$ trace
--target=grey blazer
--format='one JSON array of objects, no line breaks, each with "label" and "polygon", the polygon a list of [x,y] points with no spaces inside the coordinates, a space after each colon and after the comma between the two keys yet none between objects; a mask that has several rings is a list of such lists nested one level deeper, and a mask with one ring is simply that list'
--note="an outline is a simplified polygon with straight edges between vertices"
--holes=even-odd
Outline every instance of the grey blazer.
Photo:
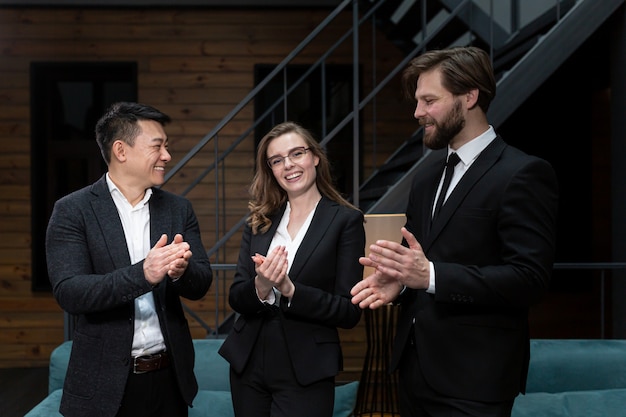
[{"label": "grey blazer", "polygon": [[189,200],[156,188],[149,202],[150,216],[150,241],[152,247],[162,234],[167,234],[170,241],[177,232],[189,243],[193,254],[185,274],[174,283],[168,278],[154,288],[144,279],[143,261],[131,265],[121,221],[104,176],[100,180],[57,201],[49,222],[46,238],[46,251],[48,270],[54,296],[63,310],[77,317],[70,360],[59,411],[66,417],[114,417],[120,405],[131,366],[131,350],[134,328],[134,298],[154,291],[156,308],[167,347],[184,400],[191,405],[198,388],[193,370],[194,354],[190,332],[179,296],[197,301],[206,294],[212,281],[211,266],[202,243],[197,220]]}]

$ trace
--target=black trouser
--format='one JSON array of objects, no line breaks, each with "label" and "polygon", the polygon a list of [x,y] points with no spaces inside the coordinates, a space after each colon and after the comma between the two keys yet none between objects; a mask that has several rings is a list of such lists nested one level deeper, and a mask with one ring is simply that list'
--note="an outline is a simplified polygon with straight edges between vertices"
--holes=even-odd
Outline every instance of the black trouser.
[{"label": "black trouser", "polygon": [[167,366],[167,368],[139,374],[131,372],[128,378],[122,403],[116,417],[188,417],[188,405],[184,402],[175,379],[173,368]]},{"label": "black trouser", "polygon": [[281,324],[278,319],[269,319],[264,325],[245,370],[241,375],[237,374],[231,369],[230,376],[232,397],[236,417],[332,417],[334,401],[334,379],[330,378],[305,386],[300,385],[297,381],[294,374],[284,338]]},{"label": "black trouser", "polygon": [[[421,370],[414,341],[414,334],[411,334],[398,367],[399,371],[399,408],[401,417],[510,417],[514,400],[494,403],[487,403],[447,397],[433,390],[426,381]],[[459,378],[464,377],[459,374]]]}]

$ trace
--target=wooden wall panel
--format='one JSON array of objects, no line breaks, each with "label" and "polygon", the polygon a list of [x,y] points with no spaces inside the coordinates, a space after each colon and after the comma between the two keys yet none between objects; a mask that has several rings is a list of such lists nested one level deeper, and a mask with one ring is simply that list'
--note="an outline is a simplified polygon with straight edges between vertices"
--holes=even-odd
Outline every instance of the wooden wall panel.
[{"label": "wooden wall panel", "polygon": [[[31,292],[30,145],[30,112],[31,104],[29,69],[31,62],[54,61],[132,61],[137,63],[139,100],[160,108],[174,119],[166,129],[172,140],[173,166],[254,88],[254,64],[279,64],[327,15],[329,11],[296,9],[246,10],[239,9],[99,8],[20,8],[2,7],[0,11],[0,194],[2,198],[0,211],[0,367],[43,366],[47,364],[49,352],[63,339],[63,315],[50,293]],[[252,177],[254,161],[252,138],[248,138],[236,148],[235,158],[224,164],[226,187],[222,211],[216,209],[213,194],[213,173],[188,195],[198,213],[205,246],[210,249],[221,236],[216,230],[215,215],[229,229],[246,214],[247,206],[247,187]],[[376,156],[372,154],[373,147],[366,137],[364,169],[366,176],[388,157],[415,129],[411,105],[400,101],[399,83],[394,83],[389,91],[380,95],[376,114],[369,108],[363,112],[364,131],[378,139]],[[362,31],[363,94],[370,92],[374,78],[380,80],[392,66],[403,58],[394,46],[386,43],[382,34],[376,34],[379,45],[375,66],[380,73],[374,73],[369,42],[373,33],[368,29]],[[224,294],[227,288],[223,279],[216,283],[202,300],[185,303],[210,324],[223,321],[229,313]],[[357,329],[342,332],[346,354],[346,379],[358,379],[364,348],[364,334],[361,324]],[[352,17],[348,14],[339,17],[329,32],[324,32],[294,63],[310,64],[350,26]],[[248,128],[253,116],[253,106],[251,102],[220,135],[219,149],[225,149]],[[183,168],[185,179],[192,178],[214,162],[212,141],[199,157]],[[237,233],[212,261],[218,263],[235,263],[241,234]],[[350,41],[330,56],[329,62],[339,64],[351,63]],[[186,188],[186,180],[176,176],[164,188],[178,193]],[[205,337],[206,331],[190,317],[193,337]]]}]

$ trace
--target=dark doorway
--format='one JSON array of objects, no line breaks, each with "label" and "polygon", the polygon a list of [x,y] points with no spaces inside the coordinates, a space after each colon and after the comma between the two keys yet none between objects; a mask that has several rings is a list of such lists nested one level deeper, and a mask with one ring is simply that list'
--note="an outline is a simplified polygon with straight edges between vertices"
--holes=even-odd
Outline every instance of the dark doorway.
[{"label": "dark doorway", "polygon": [[93,182],[107,171],[94,137],[95,123],[109,105],[117,101],[137,101],[137,65],[132,62],[103,63],[99,62],[41,62],[31,64],[31,149],[32,287],[33,291],[50,290],[45,257],[45,236],[48,220],[56,200]]},{"label": "dark doorway", "polygon": [[[349,65],[329,65],[311,70],[309,65],[289,65],[283,73],[274,77],[255,98],[255,119],[258,123],[255,132],[255,144],[258,144],[263,137],[275,124],[288,120],[297,122],[312,132],[318,140],[322,140],[330,132],[352,111],[353,89],[353,67]],[[325,147],[330,161],[334,182],[340,192],[349,198],[353,193],[353,133],[352,124],[348,123]],[[277,66],[258,63],[255,67],[255,85],[260,84]]]}]

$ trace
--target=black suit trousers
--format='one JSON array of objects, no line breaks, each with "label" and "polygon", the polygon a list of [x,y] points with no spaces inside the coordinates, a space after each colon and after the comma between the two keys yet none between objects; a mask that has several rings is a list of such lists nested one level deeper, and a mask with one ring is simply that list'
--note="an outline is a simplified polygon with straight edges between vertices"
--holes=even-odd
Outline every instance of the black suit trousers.
[{"label": "black suit trousers", "polygon": [[297,382],[289,356],[280,319],[275,317],[266,319],[261,330],[248,364],[242,373],[238,374],[231,369],[230,377],[232,398],[236,417],[332,417],[334,401],[334,378],[328,378],[303,386]]},{"label": "black suit trousers", "polygon": [[414,341],[414,333],[412,332],[404,351],[399,366],[399,407],[401,417],[496,417],[510,417],[513,404],[513,401],[489,403],[473,401],[456,398],[447,397],[436,392],[430,387],[424,378]]}]

